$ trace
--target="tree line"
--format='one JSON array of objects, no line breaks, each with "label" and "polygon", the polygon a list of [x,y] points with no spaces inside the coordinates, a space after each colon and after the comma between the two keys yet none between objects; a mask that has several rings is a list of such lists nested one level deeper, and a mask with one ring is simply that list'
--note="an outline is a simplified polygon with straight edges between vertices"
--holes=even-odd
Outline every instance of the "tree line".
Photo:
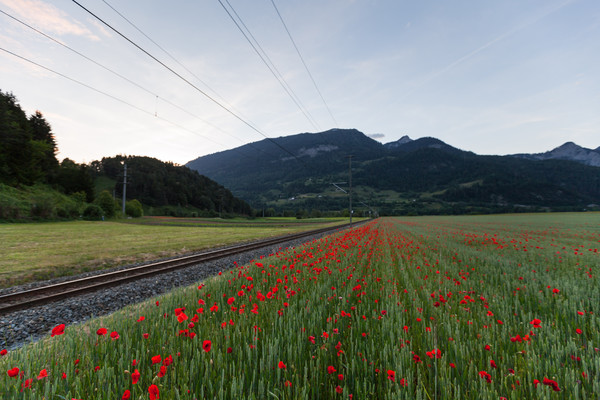
[{"label": "tree line", "polygon": [[[201,215],[205,216],[230,215],[252,215],[252,208],[245,202],[237,198],[226,188],[186,167],[148,157],[119,156],[107,158],[87,164],[79,164],[67,158],[59,162],[56,156],[58,152],[56,140],[51,127],[39,110],[29,116],[23,111],[14,95],[0,91],[0,220],[45,219],[71,219],[83,216],[91,219],[118,216],[120,207],[119,200],[122,194],[123,164],[127,164],[130,170],[127,186],[127,199],[135,199],[126,203],[126,215],[141,216],[142,209],[154,215]],[[100,191],[97,187],[99,182],[105,182]]]}]

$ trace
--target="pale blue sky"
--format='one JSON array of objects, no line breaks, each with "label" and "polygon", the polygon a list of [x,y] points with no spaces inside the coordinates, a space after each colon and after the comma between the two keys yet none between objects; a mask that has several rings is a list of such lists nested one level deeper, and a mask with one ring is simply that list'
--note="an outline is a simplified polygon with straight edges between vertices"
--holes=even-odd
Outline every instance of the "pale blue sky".
[{"label": "pale blue sky", "polygon": [[[274,0],[336,121],[333,120],[312,83],[269,0],[228,0],[305,107],[303,114],[251,48],[217,0],[182,1],[116,0],[78,0],[81,4],[236,113],[269,138],[336,128],[355,128],[386,143],[408,134],[412,139],[431,135],[459,148],[482,154],[504,154],[547,151],[569,140],[588,148],[600,147],[600,3],[596,0],[440,1],[358,0]],[[122,75],[143,88],[131,84],[0,13],[0,47],[75,79],[137,107],[127,105],[0,51],[0,90],[13,92],[29,114],[39,108],[53,128],[62,158],[68,157],[80,163],[118,154],[143,155],[183,164],[197,157],[265,138],[162,67],[69,0],[0,0],[0,10],[25,22]],[[191,75],[114,12],[107,3],[138,26],[196,76]]]}]

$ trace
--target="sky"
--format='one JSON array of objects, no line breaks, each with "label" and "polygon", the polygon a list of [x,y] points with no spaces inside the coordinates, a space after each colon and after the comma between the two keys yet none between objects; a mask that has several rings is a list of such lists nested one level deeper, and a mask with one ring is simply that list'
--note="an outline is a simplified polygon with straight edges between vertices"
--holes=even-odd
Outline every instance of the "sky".
[{"label": "sky", "polygon": [[354,128],[385,144],[407,135],[413,139],[432,136],[460,149],[482,154],[537,153],[547,151],[569,141],[591,149],[600,146],[600,2],[596,0],[413,1],[395,0],[210,0],[166,2],[155,0],[0,0],[0,91],[13,93],[28,115],[39,109],[50,124],[58,144],[58,158],[84,163],[119,154],[152,157],[182,165],[198,157],[269,138],[340,128]]}]

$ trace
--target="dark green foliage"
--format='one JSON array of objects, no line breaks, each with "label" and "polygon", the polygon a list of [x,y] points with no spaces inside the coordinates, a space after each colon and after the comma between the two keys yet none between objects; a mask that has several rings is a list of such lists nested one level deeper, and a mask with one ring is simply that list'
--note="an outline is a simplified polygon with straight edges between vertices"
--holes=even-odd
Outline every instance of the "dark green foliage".
[{"label": "dark green foliage", "polygon": [[91,173],[90,168],[83,164],[80,165],[67,158],[65,158],[58,169],[54,182],[56,184],[67,194],[81,192],[85,193],[85,200],[91,203],[94,199],[94,184]]},{"label": "dark green foliage", "polygon": [[99,206],[95,204],[90,204],[84,209],[83,214],[83,219],[88,220],[101,220],[104,214],[104,213],[103,209]]},{"label": "dark green foliage", "polygon": [[186,167],[173,164],[148,157],[128,157],[119,156],[111,158],[104,158],[100,161],[92,163],[90,167],[96,176],[103,176],[116,180],[115,191],[118,199],[122,197],[123,168],[123,162],[127,163],[127,183],[126,192],[127,198],[137,198],[142,204],[156,210],[166,206],[185,209],[192,207],[205,212],[211,212],[216,215],[229,213],[251,215],[251,208],[247,203],[233,196],[231,192],[215,182]]},{"label": "dark green foliage", "polygon": [[49,124],[45,120],[39,110],[28,119],[14,95],[0,91],[0,183],[11,185],[31,185],[38,182],[50,182],[58,166],[56,158],[56,143]]},{"label": "dark green foliage", "polygon": [[82,193],[67,196],[53,189],[49,185],[38,184],[31,186],[24,186],[17,189],[6,185],[0,184],[0,220],[5,221],[28,221],[51,220],[59,220],[79,218],[81,211],[86,203],[81,200]]},{"label": "dark green foliage", "polygon": [[127,215],[134,218],[138,218],[142,216],[143,216],[143,208],[141,203],[136,199],[129,201],[126,202],[125,212],[126,214]]},{"label": "dark green foliage", "polygon": [[103,211],[103,215],[107,218],[111,218],[115,216],[116,211],[117,207],[116,206],[115,201],[112,196],[108,191],[102,191],[95,200],[95,204],[99,206]]}]

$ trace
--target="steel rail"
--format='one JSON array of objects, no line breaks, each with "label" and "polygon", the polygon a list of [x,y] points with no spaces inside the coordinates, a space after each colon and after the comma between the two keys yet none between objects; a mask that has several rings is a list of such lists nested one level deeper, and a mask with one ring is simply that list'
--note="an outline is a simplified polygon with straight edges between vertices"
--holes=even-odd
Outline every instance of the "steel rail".
[{"label": "steel rail", "polygon": [[204,252],[119,270],[34,288],[27,290],[8,294],[0,295],[0,315],[45,304],[62,299],[92,292],[96,290],[113,286],[159,274],[230,256],[239,253],[327,232],[338,231],[357,224],[341,225],[261,240]]}]

